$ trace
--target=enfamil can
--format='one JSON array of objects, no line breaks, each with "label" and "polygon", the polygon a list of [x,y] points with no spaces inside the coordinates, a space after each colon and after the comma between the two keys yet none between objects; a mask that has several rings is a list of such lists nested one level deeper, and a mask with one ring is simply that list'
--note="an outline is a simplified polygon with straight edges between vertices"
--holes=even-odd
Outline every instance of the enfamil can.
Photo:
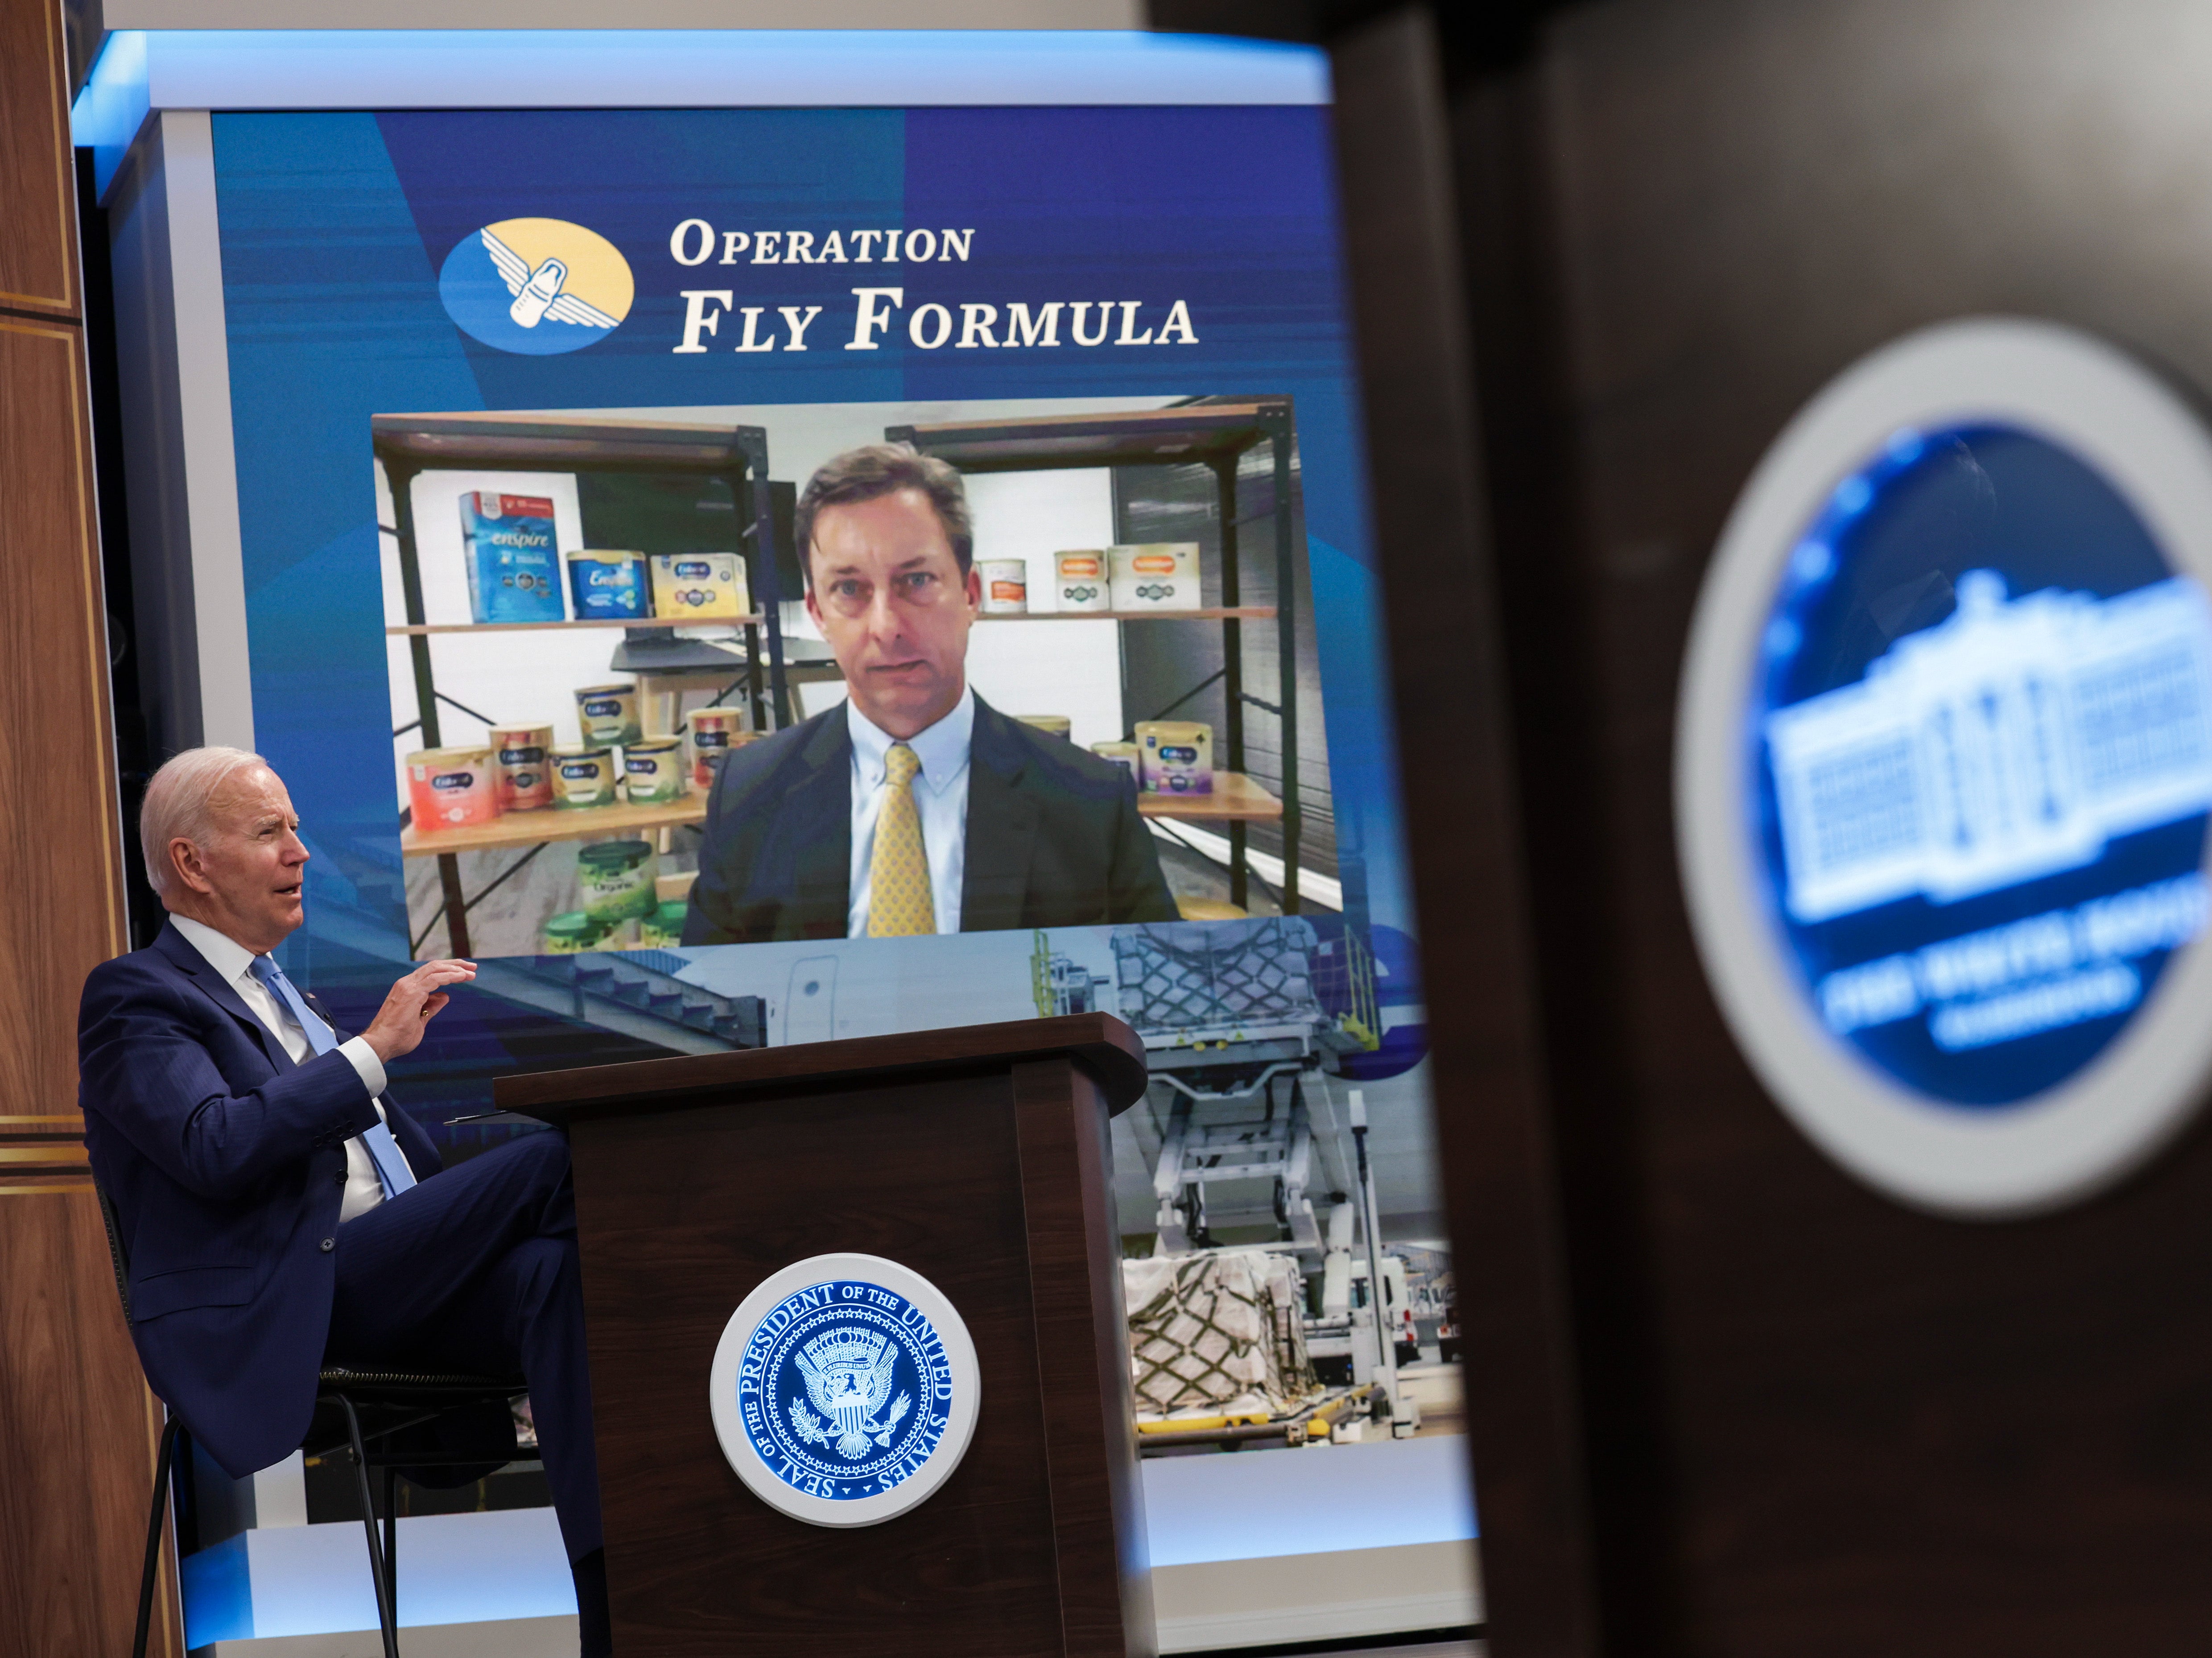
[{"label": "enfamil can", "polygon": [[419,832],[431,832],[495,822],[500,814],[490,752],[482,748],[443,748],[411,753],[406,759],[411,824]]},{"label": "enfamil can", "polygon": [[725,551],[688,553],[654,555],[651,559],[653,609],[655,617],[696,619],[702,620],[740,619],[750,612],[747,567],[739,554]]},{"label": "enfamil can", "polygon": [[688,789],[689,778],[684,761],[683,745],[679,738],[653,736],[627,746],[623,752],[626,799],[632,805],[671,803],[681,800]]},{"label": "enfamil can", "polygon": [[1133,786],[1139,786],[1141,748],[1135,742],[1108,741],[1091,744],[1091,751],[1094,755],[1121,765],[1128,773]]},{"label": "enfamil can", "polygon": [[659,903],[655,893],[658,857],[648,840],[623,839],[586,844],[578,854],[578,881],[583,913],[603,925],[654,914]]},{"label": "enfamil can", "polygon": [[614,755],[611,748],[589,745],[556,749],[552,755],[557,806],[565,809],[585,809],[613,805],[617,800]]},{"label": "enfamil can", "polygon": [[572,550],[564,553],[575,619],[607,621],[643,618],[651,613],[647,588],[644,556],[637,552]]},{"label": "enfamil can", "polygon": [[553,805],[555,792],[551,768],[553,728],[550,725],[523,728],[494,728],[489,734],[499,806],[502,813],[545,808]]},{"label": "enfamil can", "polygon": [[1205,722],[1162,721],[1138,722],[1134,730],[1140,753],[1140,786],[1144,792],[1157,795],[1209,795],[1212,792],[1212,728]]},{"label": "enfamil can", "polygon": [[580,735],[586,746],[601,747],[623,745],[639,741],[642,735],[639,721],[637,693],[634,684],[619,683],[578,688],[575,692]]},{"label": "enfamil can", "polygon": [[693,710],[685,719],[692,749],[692,775],[695,786],[702,789],[711,788],[721,760],[748,736],[741,711],[732,708],[702,708]]}]

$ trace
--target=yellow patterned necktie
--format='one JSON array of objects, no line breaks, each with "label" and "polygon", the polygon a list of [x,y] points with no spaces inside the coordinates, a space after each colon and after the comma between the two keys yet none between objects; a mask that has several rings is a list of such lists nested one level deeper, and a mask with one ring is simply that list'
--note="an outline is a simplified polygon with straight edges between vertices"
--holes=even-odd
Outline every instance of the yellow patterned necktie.
[{"label": "yellow patterned necktie", "polygon": [[920,760],[907,743],[893,743],[886,756],[886,787],[875,831],[871,863],[871,892],[866,936],[878,937],[930,935],[937,931],[929,869],[912,783],[920,769]]}]

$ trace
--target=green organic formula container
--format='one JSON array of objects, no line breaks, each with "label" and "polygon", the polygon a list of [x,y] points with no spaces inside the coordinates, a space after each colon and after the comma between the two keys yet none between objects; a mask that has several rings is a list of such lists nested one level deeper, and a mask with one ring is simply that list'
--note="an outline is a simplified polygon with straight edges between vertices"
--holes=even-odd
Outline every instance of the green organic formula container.
[{"label": "green organic formula container", "polygon": [[643,839],[626,839],[588,844],[578,854],[578,879],[584,912],[604,926],[653,915],[658,904],[655,888],[657,856],[650,844]]},{"label": "green organic formula container", "polygon": [[611,923],[592,946],[592,950],[599,952],[619,952],[638,948],[640,924],[636,917],[631,917]]},{"label": "green organic formula container", "polygon": [[654,913],[641,922],[641,944],[649,948],[673,948],[680,944],[689,906],[687,899],[660,903]]},{"label": "green organic formula container", "polygon": [[554,954],[582,953],[590,949],[604,930],[599,923],[582,911],[556,915],[546,924],[544,942],[546,953]]}]

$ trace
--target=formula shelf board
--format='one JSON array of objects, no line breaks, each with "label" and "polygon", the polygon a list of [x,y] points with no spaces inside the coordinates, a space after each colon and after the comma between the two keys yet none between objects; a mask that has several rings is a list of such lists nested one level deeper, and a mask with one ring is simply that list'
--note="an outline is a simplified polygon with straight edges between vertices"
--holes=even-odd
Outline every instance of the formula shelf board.
[{"label": "formula shelf board", "polygon": [[1139,810],[1142,816],[1198,820],[1269,820],[1282,817],[1282,802],[1249,777],[1241,773],[1217,771],[1213,775],[1213,792],[1204,796],[1139,793]]},{"label": "formula shelf board", "polygon": [[735,627],[760,625],[766,620],[763,615],[757,613],[734,617],[585,619],[570,620],[497,624],[388,625],[386,631],[388,637],[512,632],[515,631],[613,628],[641,629],[689,627]]},{"label": "formula shelf board", "polygon": [[556,840],[591,840],[704,821],[708,796],[696,791],[672,803],[566,809],[553,808],[505,814],[492,823],[424,832],[410,825],[401,834],[403,856],[426,856],[529,846]]}]

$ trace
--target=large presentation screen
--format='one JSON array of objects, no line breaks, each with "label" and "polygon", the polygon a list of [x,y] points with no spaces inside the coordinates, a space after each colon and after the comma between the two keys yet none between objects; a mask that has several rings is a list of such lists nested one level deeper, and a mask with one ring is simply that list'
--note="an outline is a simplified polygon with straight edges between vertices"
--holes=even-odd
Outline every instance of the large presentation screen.
[{"label": "large presentation screen", "polygon": [[[1103,1008],[1133,1021],[1163,1064],[1297,1061],[1407,1107],[1406,1150],[1426,1147],[1417,1091],[1422,1035],[1323,107],[1269,107],[218,114],[213,127],[256,743],[291,785],[313,854],[297,966],[364,1007],[400,960],[466,954],[484,975],[425,1052],[410,1096],[459,1145],[499,1070]],[[1382,1129],[1386,1210],[1434,1216],[1425,1156],[1392,1157]]]},{"label": "large presentation screen", "polygon": [[[485,1121],[495,1076],[538,1069],[1103,1010],[1129,1021],[1148,1048],[1155,1086],[1115,1127],[1118,1202],[1139,1320],[1179,1329],[1191,1295],[1267,1295],[1274,1337],[1200,1364],[1163,1332],[1139,1407],[1159,1419],[1282,1413],[1327,1386],[1364,1386],[1387,1356],[1361,1309],[1379,1295],[1401,1356],[1447,1364],[1457,1344],[1425,1093],[1425,1043],[1324,107],[217,113],[213,140],[255,742],[289,785],[313,859],[287,968],[362,1021],[406,960],[465,954],[481,972],[393,1081],[453,1156],[519,1131]],[[1355,1113],[1364,1107],[1382,1254],[1368,1258]],[[1438,1383],[1429,1426],[1449,1424],[1457,1396]]]},{"label": "large presentation screen", "polygon": [[[254,744],[289,785],[308,849],[305,919],[283,961],[357,1029],[409,960],[464,954],[480,973],[393,1075],[394,1093],[455,1159],[532,1128],[490,1118],[494,1079],[517,1072],[1103,1010],[1127,1021],[1146,1046],[1153,1085],[1114,1125],[1114,1171],[1139,1426],[1146,1433],[1274,1433],[1277,1446],[1458,1434],[1457,1314],[1427,1095],[1425,1041],[1325,106],[223,113],[211,122]],[[1456,1574],[1473,1523],[1459,1442],[1392,1446],[1356,1502],[1357,1458],[1160,1461],[1151,1544],[1155,1566],[1403,1543],[1446,1551]],[[1322,1481],[1300,1503],[1191,1480],[1218,1464]],[[1470,1620],[1457,1577],[1404,1615],[1425,1628]]]}]

